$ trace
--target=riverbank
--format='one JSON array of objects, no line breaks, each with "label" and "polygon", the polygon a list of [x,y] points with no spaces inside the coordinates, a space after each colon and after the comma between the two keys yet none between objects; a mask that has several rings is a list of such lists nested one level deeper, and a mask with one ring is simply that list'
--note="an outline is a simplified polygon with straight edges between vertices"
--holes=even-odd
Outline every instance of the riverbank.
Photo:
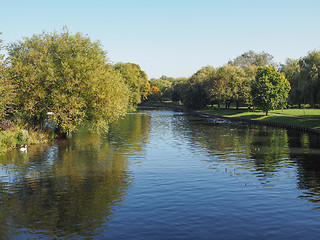
[{"label": "riverbank", "polygon": [[312,114],[300,114],[304,109],[299,110],[299,113],[297,109],[294,111],[292,110],[288,113],[296,112],[298,116],[286,114],[286,112],[272,111],[266,117],[265,113],[258,111],[253,112],[252,110],[221,109],[220,109],[203,109],[195,111],[196,114],[201,115],[208,117],[217,117],[230,120],[246,122],[258,124],[267,125],[286,128],[295,129],[303,131],[312,132],[320,134],[320,121],[319,116],[317,112]]},{"label": "riverbank", "polygon": [[0,154],[6,152],[7,152],[25,145],[31,145],[35,144],[44,143],[54,139],[54,137],[53,133],[41,130],[31,128],[27,128],[9,123],[2,122],[1,124],[0,133]]},{"label": "riverbank", "polygon": [[[234,109],[212,108],[203,109],[194,111],[192,113],[202,116],[208,117],[221,118],[234,121],[239,121],[257,124],[266,125],[285,128],[292,129],[320,134],[320,109],[289,109],[269,111],[269,115],[266,116],[264,112],[245,109]],[[143,108],[166,108],[177,109],[181,111],[189,111],[182,105],[178,105],[171,102],[166,103],[158,102],[148,103],[141,106]]]}]

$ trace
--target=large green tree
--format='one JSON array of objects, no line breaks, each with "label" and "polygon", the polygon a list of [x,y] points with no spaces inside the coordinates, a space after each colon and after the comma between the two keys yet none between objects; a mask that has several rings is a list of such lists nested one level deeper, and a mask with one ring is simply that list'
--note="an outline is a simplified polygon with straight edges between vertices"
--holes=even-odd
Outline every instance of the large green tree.
[{"label": "large green tree", "polygon": [[237,109],[240,103],[248,103],[250,94],[249,81],[247,75],[243,69],[239,67],[228,64],[224,66],[217,69],[211,77],[207,79],[205,84],[206,88],[207,95],[211,103],[217,102],[219,107],[221,103],[226,103],[226,107],[229,107],[230,103],[235,102]]},{"label": "large green tree", "polygon": [[99,128],[107,127],[111,121],[118,119],[127,110],[129,91],[121,75],[114,70],[113,66],[107,63],[106,58],[106,54],[102,49],[99,43],[91,41],[89,37],[85,36],[80,33],[72,34],[65,28],[61,33],[45,33],[39,34],[10,45],[8,49],[10,64],[10,77],[17,93],[16,102],[16,109],[18,117],[25,123],[34,124],[42,124],[46,121],[48,112],[52,112],[55,114],[50,116],[57,124],[57,130],[62,135],[69,135],[75,130],[78,125],[84,121],[89,121]]},{"label": "large green tree", "polygon": [[173,83],[171,86],[170,90],[167,92],[170,92],[170,96],[172,101],[175,102],[183,102],[184,94],[187,88],[187,84],[188,78],[177,78]]},{"label": "large green tree", "polygon": [[300,74],[300,69],[299,60],[291,59],[287,59],[285,64],[282,64],[280,68],[280,72],[284,73],[285,77],[289,81],[291,86],[291,90],[289,94],[289,98],[288,100],[289,104],[298,104],[299,108],[303,102],[303,94],[302,96],[303,82],[301,81]]},{"label": "large green tree", "polygon": [[220,104],[225,102],[230,99],[231,95],[230,88],[228,88],[228,86],[230,82],[230,77],[228,71],[225,66],[219,68],[206,80],[205,81],[205,86],[208,98],[210,103],[217,103],[220,108]]},{"label": "large green tree", "polygon": [[189,108],[190,108],[194,109],[203,107],[210,102],[208,102],[207,92],[205,90],[205,83],[207,79],[212,78],[216,70],[211,66],[208,66],[204,67],[199,70],[188,79],[185,83],[186,84],[184,90],[182,94],[183,98],[183,103]]},{"label": "large green tree", "polygon": [[320,104],[320,52],[318,51],[312,51],[306,56],[300,59],[299,62],[300,71],[299,76],[299,88],[301,92],[301,98],[303,103],[312,104],[310,105]]},{"label": "large green tree", "polygon": [[250,78],[245,72],[242,68],[229,65],[227,67],[230,78],[230,82],[228,88],[229,86],[231,94],[230,98],[230,102],[234,102],[236,106],[237,110],[240,104],[246,104],[250,103]]},{"label": "large green tree", "polygon": [[286,63],[281,66],[280,71],[285,74],[291,85],[292,89],[289,96],[289,102],[292,104],[299,104],[299,108],[301,104],[320,105],[320,51],[313,51],[308,53],[308,55],[297,60],[293,59],[287,59]]},{"label": "large green tree", "polygon": [[125,82],[128,86],[131,93],[129,99],[131,105],[135,106],[145,99],[146,99],[149,93],[150,87],[147,75],[144,71],[142,71],[139,65],[132,63],[116,63],[115,68],[123,77],[125,81]]},{"label": "large green tree", "polygon": [[268,111],[274,109],[278,107],[282,107],[287,103],[288,96],[290,89],[290,84],[286,78],[282,74],[277,71],[275,67],[270,66],[268,67],[259,67],[256,74],[256,78],[251,82],[251,93],[253,100],[253,105],[266,112],[266,115],[268,115]]}]

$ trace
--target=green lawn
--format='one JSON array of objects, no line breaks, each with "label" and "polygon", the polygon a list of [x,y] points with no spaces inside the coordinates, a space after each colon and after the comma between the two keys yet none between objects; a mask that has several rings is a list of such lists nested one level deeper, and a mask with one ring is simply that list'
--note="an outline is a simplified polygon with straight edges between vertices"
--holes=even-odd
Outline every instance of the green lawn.
[{"label": "green lawn", "polygon": [[[225,117],[234,117],[239,118],[256,120],[272,122],[287,124],[303,127],[309,128],[320,129],[320,118],[319,120],[320,110],[318,109],[306,109],[306,113],[309,115],[303,115],[303,109],[289,109],[282,112],[281,110],[275,111],[270,111],[273,113],[278,113],[285,114],[288,116],[276,115],[271,114],[267,116],[263,112],[257,111],[253,114],[252,109],[251,111],[245,110],[223,109],[203,109],[203,110],[196,111],[204,113],[217,115]],[[306,119],[291,117],[293,116],[303,116],[308,117],[314,119]],[[311,110],[308,113],[307,110]],[[298,115],[294,115],[295,112]]]},{"label": "green lawn", "polygon": [[[280,110],[282,109],[277,110],[273,110],[269,112],[272,113],[283,114],[285,115],[298,116],[314,118],[320,118],[320,109],[316,108],[304,108],[306,109],[300,108],[302,109],[296,108],[292,108],[294,109],[286,109]],[[248,107],[246,106],[243,106],[239,107],[239,110],[247,111]],[[235,111],[235,106],[231,104],[231,111]],[[218,110],[223,110],[224,105],[221,105],[221,108]],[[215,109],[216,109],[219,107],[216,105],[214,105]]]},{"label": "green lawn", "polygon": [[289,109],[279,110],[269,111],[272,113],[284,114],[287,115],[298,116],[312,118],[320,118],[320,109],[308,108],[306,109]]}]

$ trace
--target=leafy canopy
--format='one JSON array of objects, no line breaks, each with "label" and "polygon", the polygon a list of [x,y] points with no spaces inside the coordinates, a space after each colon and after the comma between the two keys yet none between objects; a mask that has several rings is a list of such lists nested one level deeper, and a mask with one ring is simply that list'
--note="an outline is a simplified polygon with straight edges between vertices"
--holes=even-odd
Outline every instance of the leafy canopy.
[{"label": "leafy canopy", "polygon": [[290,89],[290,84],[284,76],[277,71],[275,67],[270,66],[268,67],[259,67],[256,74],[256,78],[251,82],[251,93],[253,100],[253,104],[267,113],[265,114],[267,115],[269,110],[272,110],[279,107],[283,107],[287,102],[288,96]]},{"label": "leafy canopy", "polygon": [[47,118],[47,112],[52,112],[55,114],[50,116],[58,125],[58,132],[63,135],[69,135],[75,130],[78,125],[84,121],[91,121],[99,129],[107,127],[109,122],[117,119],[127,110],[129,91],[121,75],[115,71],[111,65],[107,64],[106,58],[106,54],[101,48],[100,43],[91,41],[89,37],[85,36],[80,33],[72,34],[65,28],[62,33],[43,33],[39,35],[34,35],[30,38],[25,38],[21,41],[10,45],[8,49],[10,64],[10,75],[12,82],[15,86],[17,95],[15,105],[18,117],[25,123],[32,124],[43,124]]},{"label": "leafy canopy", "polygon": [[204,67],[199,70],[188,79],[185,83],[185,86],[181,89],[183,89],[182,95],[183,99],[182,98],[183,102],[188,108],[195,109],[204,107],[208,102],[207,92],[205,90],[205,84],[207,80],[207,79],[211,78],[214,74],[216,70],[211,66],[207,66],[205,67]]},{"label": "leafy canopy", "polygon": [[141,103],[142,100],[146,99],[149,93],[150,89],[148,78],[145,72],[141,70],[140,66],[136,64],[132,63],[118,63],[115,65],[115,69],[123,76],[125,82],[128,86],[130,91],[129,99],[130,105],[134,106],[140,103]]},{"label": "leafy canopy", "polygon": [[246,52],[241,55],[237,57],[233,60],[230,60],[228,63],[235,66],[241,67],[245,67],[250,65],[263,66],[273,65],[273,56],[263,51],[259,53],[257,53],[252,50]]}]

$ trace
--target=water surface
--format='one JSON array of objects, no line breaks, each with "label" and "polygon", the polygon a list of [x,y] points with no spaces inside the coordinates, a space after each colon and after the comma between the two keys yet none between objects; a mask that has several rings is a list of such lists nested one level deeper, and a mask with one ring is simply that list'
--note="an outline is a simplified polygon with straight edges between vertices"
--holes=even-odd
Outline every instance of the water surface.
[{"label": "water surface", "polygon": [[228,122],[222,120],[202,118],[168,110],[144,110],[137,113],[129,114],[111,128],[108,135],[91,134],[83,130],[78,132],[73,139],[57,141],[55,144],[30,146],[26,154],[16,151],[0,156],[0,239],[7,239],[319,239],[320,232],[320,138],[316,135],[276,128]]}]

